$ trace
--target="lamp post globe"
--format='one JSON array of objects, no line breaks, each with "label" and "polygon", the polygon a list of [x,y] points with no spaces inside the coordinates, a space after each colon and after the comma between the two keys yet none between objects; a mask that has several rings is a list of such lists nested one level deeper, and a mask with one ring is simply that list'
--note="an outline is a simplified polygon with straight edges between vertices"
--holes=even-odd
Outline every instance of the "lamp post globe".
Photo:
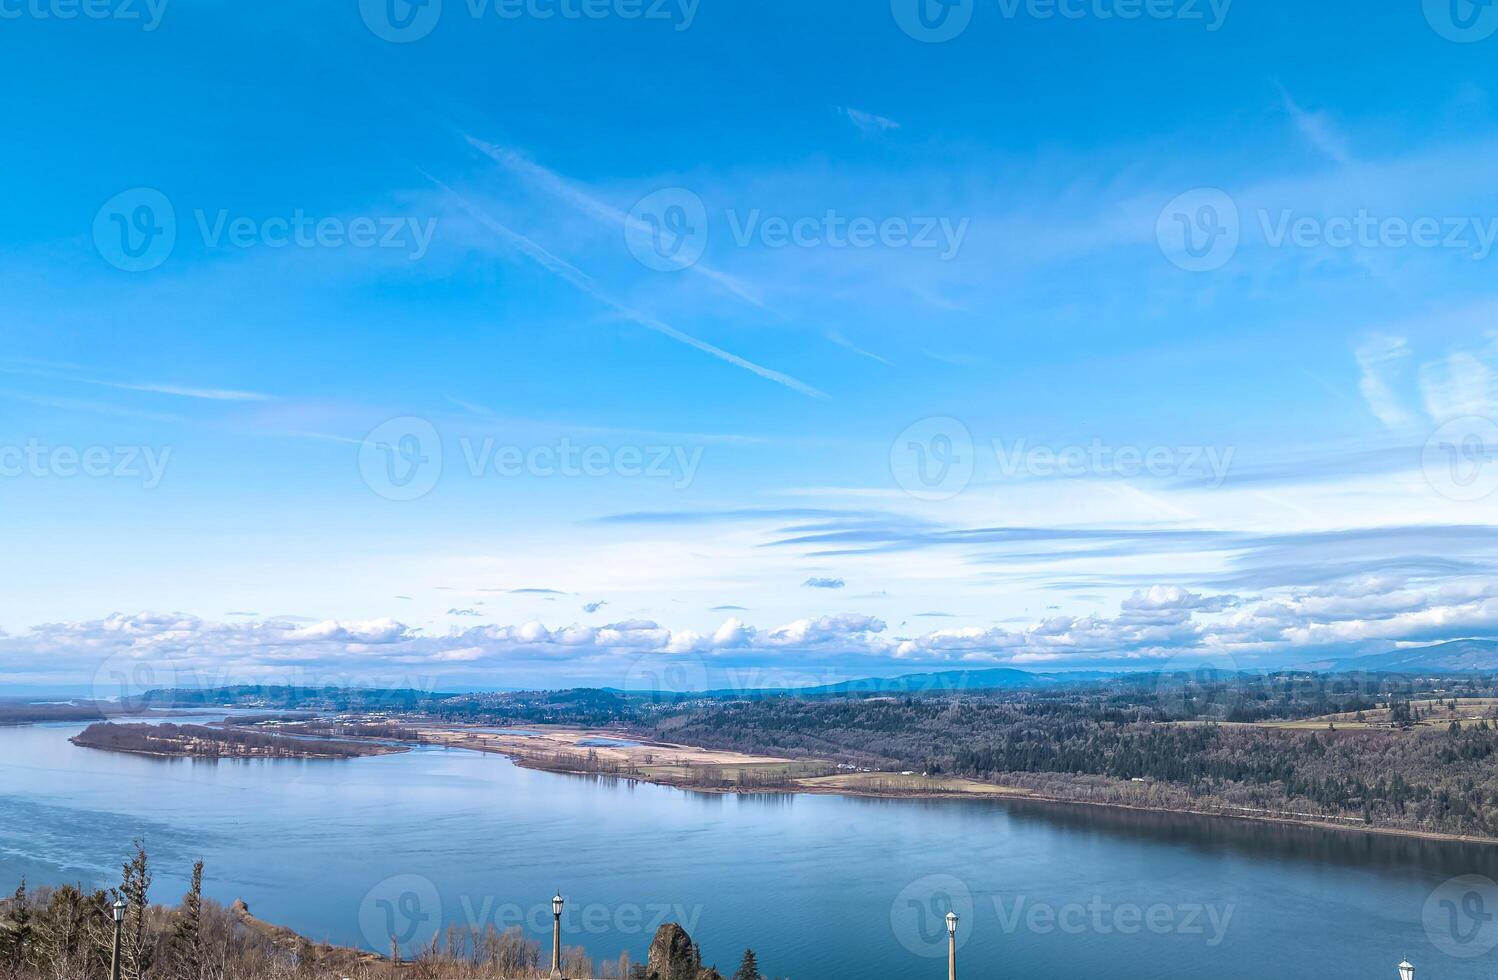
[{"label": "lamp post globe", "polygon": [[1414,976],[1414,966],[1404,959],[1398,966],[1400,980],[1413,980]]},{"label": "lamp post globe", "polygon": [[551,903],[554,919],[553,928],[552,961],[548,980],[562,980],[560,936],[560,918],[564,904],[564,900],[558,891],[554,896]]},{"label": "lamp post globe", "polygon": [[949,935],[949,980],[956,980],[956,950],[955,935],[959,917],[955,912],[949,911],[945,917],[946,924]]},{"label": "lamp post globe", "polygon": [[121,946],[122,926],[127,908],[127,903],[123,898],[119,898],[112,905],[113,927],[113,936],[110,972],[111,980],[120,980],[121,966]]}]

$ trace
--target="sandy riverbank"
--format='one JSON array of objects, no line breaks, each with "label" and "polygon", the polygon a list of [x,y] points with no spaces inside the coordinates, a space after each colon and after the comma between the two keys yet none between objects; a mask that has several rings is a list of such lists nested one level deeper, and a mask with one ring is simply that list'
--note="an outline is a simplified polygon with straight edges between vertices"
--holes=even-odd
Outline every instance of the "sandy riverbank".
[{"label": "sandy riverbank", "polygon": [[[658,741],[618,731],[528,725],[513,732],[482,732],[471,729],[420,727],[423,742],[504,754],[526,768],[576,775],[607,775],[695,791],[727,794],[790,793],[889,799],[1013,799],[1052,804],[1242,820],[1319,829],[1454,842],[1498,844],[1498,839],[1347,822],[1305,814],[1284,814],[1239,807],[1193,808],[1154,806],[1131,802],[1082,799],[976,780],[894,772],[832,772],[835,764],[821,760],[792,759],[715,750]],[[631,744],[588,744],[617,741]]]}]

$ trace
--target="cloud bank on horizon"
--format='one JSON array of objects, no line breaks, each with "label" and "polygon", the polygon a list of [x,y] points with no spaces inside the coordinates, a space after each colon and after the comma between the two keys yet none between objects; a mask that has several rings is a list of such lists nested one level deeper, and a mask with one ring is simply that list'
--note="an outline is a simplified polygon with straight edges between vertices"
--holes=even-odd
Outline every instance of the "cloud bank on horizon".
[{"label": "cloud bank on horizon", "polygon": [[[1303,663],[1399,645],[1498,635],[1498,195],[1486,173],[1498,141],[1498,38],[1458,31],[1413,2],[1357,10],[1358,43],[1327,45],[1354,15],[1336,5],[1219,5],[1210,26],[1183,18],[1055,18],[981,5],[951,38],[920,37],[897,1],[865,7],[701,8],[687,25],[617,17],[495,20],[450,9],[418,37],[393,37],[347,4],[308,8],[291,43],[270,14],[232,7],[168,10],[156,27],[13,19],[0,46],[28,78],[84,70],[13,112],[12,220],[0,224],[0,278],[11,312],[0,357],[0,492],[11,559],[0,576],[0,685],[88,684],[98,676],[429,679],[469,686],[613,685],[672,663],[707,685],[734,672],[819,680],[946,666],[1146,667],[1190,656],[1245,666]],[[93,93],[145,62],[157,66],[137,125],[99,121]],[[204,50],[219,51],[235,103],[164,97],[191,83]],[[255,55],[285,43],[308,45],[267,79]],[[1069,87],[1053,84],[1055,65],[1087,66]]]}]

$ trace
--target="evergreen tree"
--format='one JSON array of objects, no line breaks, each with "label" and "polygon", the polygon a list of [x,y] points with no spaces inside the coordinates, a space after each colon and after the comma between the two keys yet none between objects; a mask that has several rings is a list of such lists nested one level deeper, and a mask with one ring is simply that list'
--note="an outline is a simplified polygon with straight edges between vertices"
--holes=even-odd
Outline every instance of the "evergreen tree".
[{"label": "evergreen tree", "polygon": [[688,954],[678,959],[671,964],[668,975],[664,980],[695,980],[701,968],[700,950],[693,944]]},{"label": "evergreen tree", "polygon": [[177,980],[202,980],[203,973],[202,926],[202,884],[203,862],[200,858],[194,863],[189,891],[185,894],[177,918],[170,944],[173,973]]},{"label": "evergreen tree", "polygon": [[14,895],[8,921],[0,922],[0,964],[12,972],[19,972],[27,963],[31,956],[33,941],[32,913],[24,877]]},{"label": "evergreen tree", "polygon": [[740,967],[731,980],[763,980],[762,975],[758,972],[756,957],[752,949],[745,949]]},{"label": "evergreen tree", "polygon": [[122,882],[118,894],[127,904],[121,939],[121,980],[144,980],[152,958],[152,943],[147,934],[146,923],[149,905],[148,895],[151,878],[147,855],[142,841],[136,840],[136,855],[122,866]]}]

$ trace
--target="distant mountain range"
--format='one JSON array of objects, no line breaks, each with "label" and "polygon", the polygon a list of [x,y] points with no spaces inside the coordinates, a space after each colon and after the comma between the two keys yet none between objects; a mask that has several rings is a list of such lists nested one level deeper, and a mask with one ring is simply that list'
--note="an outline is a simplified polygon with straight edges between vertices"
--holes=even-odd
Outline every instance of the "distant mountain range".
[{"label": "distant mountain range", "polygon": [[[674,702],[702,698],[762,698],[782,696],[818,697],[939,694],[952,692],[1039,689],[1105,682],[1151,684],[1160,671],[1115,671],[1033,672],[1012,668],[929,672],[878,678],[871,677],[815,687],[750,690],[728,689],[691,693],[628,691],[612,688],[543,692],[437,693],[411,690],[303,689],[283,687],[233,687],[204,690],[156,690],[129,700],[135,707],[241,704],[264,708],[405,711],[427,709],[439,703],[531,700],[541,706],[558,704],[593,709],[605,716],[619,708],[622,699],[645,697],[657,701]],[[1439,674],[1498,673],[1498,639],[1467,639],[1419,647],[1385,650],[1254,671],[1336,673],[1354,672]],[[1195,668],[1164,668],[1167,674],[1189,673],[1196,682],[1233,678],[1235,671]]]},{"label": "distant mountain range", "polygon": [[[908,694],[965,691],[1027,689],[1133,678],[1145,681],[1155,676],[1157,671],[1111,672],[1091,671],[1034,673],[1012,668],[921,673],[885,678],[868,678],[790,692],[804,696],[833,696],[853,694]],[[1322,661],[1282,668],[1288,670],[1323,672],[1453,673],[1498,673],[1498,640],[1472,639]],[[1200,681],[1213,674],[1226,679],[1234,672],[1190,668],[1191,675]]]},{"label": "distant mountain range", "polygon": [[1338,671],[1381,671],[1403,673],[1420,672],[1443,673],[1498,672],[1498,640],[1468,639],[1441,643],[1429,646],[1401,649],[1333,661],[1327,669]]},{"label": "distant mountain range", "polygon": [[1106,679],[1115,675],[1099,672],[1053,673],[1034,673],[1012,668],[934,672],[904,675],[887,678],[868,678],[811,688],[798,689],[795,693],[805,696],[835,696],[853,694],[941,693],[954,691],[1001,690],[1047,687],[1071,683],[1084,683]]}]

